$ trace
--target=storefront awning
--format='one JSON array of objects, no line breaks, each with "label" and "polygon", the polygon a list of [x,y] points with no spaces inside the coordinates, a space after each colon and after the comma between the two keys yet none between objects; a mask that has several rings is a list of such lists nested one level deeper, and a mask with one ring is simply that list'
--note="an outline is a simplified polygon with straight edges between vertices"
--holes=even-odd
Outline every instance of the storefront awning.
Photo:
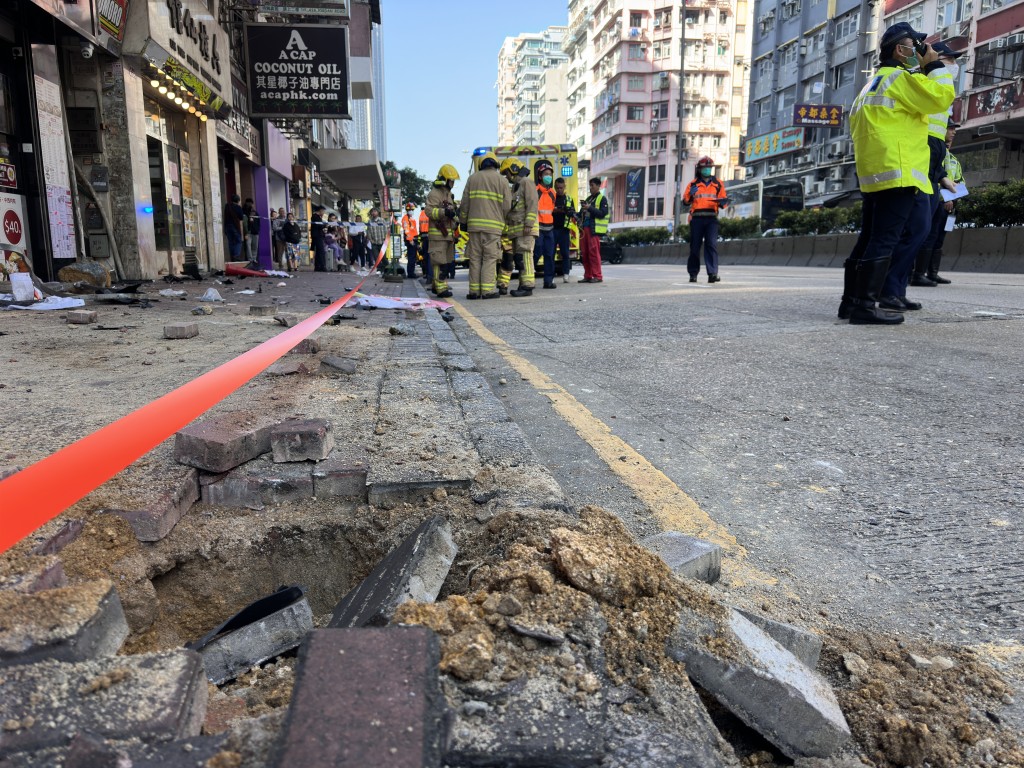
[{"label": "storefront awning", "polygon": [[317,149],[314,154],[319,161],[319,170],[322,175],[328,177],[338,188],[343,193],[354,199],[372,199],[385,185],[383,176],[375,150],[330,149]]}]

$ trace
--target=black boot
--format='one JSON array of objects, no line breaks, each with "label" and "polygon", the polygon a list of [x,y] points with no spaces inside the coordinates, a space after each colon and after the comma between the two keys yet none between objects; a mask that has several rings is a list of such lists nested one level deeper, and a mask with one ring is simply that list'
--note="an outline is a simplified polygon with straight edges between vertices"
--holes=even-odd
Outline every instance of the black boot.
[{"label": "black boot", "polygon": [[850,315],[850,324],[898,324],[904,322],[903,314],[878,308],[877,303],[884,283],[891,258],[890,254],[882,258],[871,261],[863,261],[857,262],[854,286],[853,306]]},{"label": "black boot", "polygon": [[928,278],[926,274],[929,268],[932,251],[931,249],[920,249],[917,254],[911,278],[910,285],[917,287],[935,287],[936,283]]},{"label": "black boot", "polygon": [[951,280],[941,277],[938,273],[941,263],[943,252],[942,248],[932,250],[928,270],[928,278],[937,284],[950,284]]},{"label": "black boot", "polygon": [[855,262],[849,258],[844,263],[844,287],[843,294],[838,311],[838,319],[849,320],[853,304],[855,273],[856,273]]}]

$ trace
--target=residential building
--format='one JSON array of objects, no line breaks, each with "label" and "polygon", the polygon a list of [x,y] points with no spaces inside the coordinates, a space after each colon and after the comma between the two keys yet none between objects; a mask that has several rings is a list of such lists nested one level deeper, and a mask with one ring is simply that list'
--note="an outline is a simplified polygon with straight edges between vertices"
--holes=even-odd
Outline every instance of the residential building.
[{"label": "residential building", "polygon": [[539,80],[538,97],[538,117],[537,144],[563,144],[568,142],[568,132],[566,123],[567,111],[567,82],[568,60],[554,67],[544,70]]},{"label": "residential building", "polygon": [[[507,38],[499,52],[498,65],[498,144],[539,144],[541,132],[541,118],[546,102],[541,101],[541,80],[546,70],[553,69],[567,62],[568,57],[562,50],[562,40],[567,30],[565,26],[552,26],[542,32],[522,34],[514,38]],[[561,90],[553,82],[546,87],[550,94]]]},{"label": "residential building", "polygon": [[593,39],[590,33],[590,22],[596,0],[568,0],[569,23],[567,32],[563,39],[563,50],[568,57],[566,80],[566,119],[567,141],[577,147],[578,153],[580,190],[586,190],[591,156],[591,130],[590,117],[593,113],[588,96],[592,88]]},{"label": "residential building", "polygon": [[518,38],[506,37],[498,56],[498,78],[495,85],[498,95],[497,109],[498,113],[498,134],[497,144],[502,145],[512,145],[514,141],[516,102],[516,48]]},{"label": "residential building", "polygon": [[927,41],[944,40],[954,49],[967,52],[958,61],[960,70],[957,79],[958,98],[953,107],[953,118],[961,124],[953,150],[963,166],[968,186],[1024,178],[1024,157],[1020,151],[1024,140],[1024,0],[951,0],[887,0],[884,10],[884,27],[902,20],[909,22],[921,31],[933,33]]}]

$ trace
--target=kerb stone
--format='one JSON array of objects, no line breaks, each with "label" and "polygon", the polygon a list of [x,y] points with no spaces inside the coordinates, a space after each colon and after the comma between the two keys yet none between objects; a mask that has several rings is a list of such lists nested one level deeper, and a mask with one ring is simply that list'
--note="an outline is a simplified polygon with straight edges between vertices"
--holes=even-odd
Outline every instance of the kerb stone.
[{"label": "kerb stone", "polygon": [[275,426],[271,431],[271,448],[274,461],[278,463],[304,461],[308,460],[319,461],[325,459],[334,448],[334,436],[330,423],[323,419],[288,420]]},{"label": "kerb stone", "polygon": [[388,624],[398,606],[410,599],[430,604],[435,600],[453,563],[458,550],[453,540],[451,526],[443,518],[436,516],[424,522],[406,539],[386,556],[361,583],[347,594],[335,608],[329,626],[335,628],[382,626]]},{"label": "kerb stone", "polygon": [[810,669],[815,669],[819,660],[822,644],[821,638],[817,635],[792,625],[776,621],[746,610],[736,608],[737,611],[788,650]]},{"label": "kerb stone", "polygon": [[368,498],[367,473],[369,463],[364,459],[353,459],[338,457],[330,457],[316,464],[312,471],[314,494],[317,498],[337,497],[365,502]]},{"label": "kerb stone", "polygon": [[115,657],[76,663],[50,661],[4,669],[4,695],[0,699],[0,720],[8,725],[0,742],[0,757],[65,745],[69,734],[84,731],[113,740],[139,739],[148,743],[198,735],[204,718],[208,691],[200,656],[193,651],[176,650],[166,652]]},{"label": "kerb stone", "polygon": [[218,415],[189,425],[175,435],[174,455],[178,462],[214,473],[225,472],[270,450],[270,432],[273,424],[246,412],[235,412]]},{"label": "kerb stone", "polygon": [[37,663],[46,660],[77,662],[116,654],[130,632],[118,594],[109,580],[100,580],[29,594],[0,591],[0,668]]},{"label": "kerb stone", "polygon": [[314,494],[314,486],[310,464],[303,462],[276,464],[265,461],[259,461],[237,468],[202,487],[203,501],[208,504],[239,508],[262,510],[268,505],[278,504],[312,498]]},{"label": "kerb stone", "polygon": [[[691,679],[718,699],[725,707],[771,742],[790,758],[830,756],[850,740],[850,730],[833,692],[826,682],[770,636],[736,611],[730,610],[723,623],[684,609],[677,632],[669,639],[667,650],[672,658],[684,662]],[[708,651],[703,639],[709,635],[717,637],[731,645],[737,658],[722,659]]]},{"label": "kerb stone", "polygon": [[648,550],[660,556],[673,573],[679,577],[699,580],[712,585],[720,579],[721,571],[721,546],[677,532],[670,531],[644,538],[639,543]]},{"label": "kerb stone", "polygon": [[62,562],[58,556],[51,554],[47,555],[32,555],[12,561],[9,565],[6,573],[0,580],[0,590],[9,590],[22,593],[34,593],[66,586],[67,579]]},{"label": "kerb stone", "polygon": [[199,328],[197,323],[173,323],[164,326],[163,330],[164,338],[169,339],[186,339],[195,337],[199,335]]},{"label": "kerb stone", "polygon": [[295,685],[283,730],[277,768],[364,768],[368,766],[387,766],[391,768],[433,768],[440,765],[444,700],[438,680],[439,642],[433,631],[420,627],[391,627],[375,629],[323,629],[312,632],[300,649]]},{"label": "kerb stone", "polygon": [[67,313],[66,320],[68,324],[88,324],[96,322],[98,315],[97,311],[89,310],[72,310]]}]

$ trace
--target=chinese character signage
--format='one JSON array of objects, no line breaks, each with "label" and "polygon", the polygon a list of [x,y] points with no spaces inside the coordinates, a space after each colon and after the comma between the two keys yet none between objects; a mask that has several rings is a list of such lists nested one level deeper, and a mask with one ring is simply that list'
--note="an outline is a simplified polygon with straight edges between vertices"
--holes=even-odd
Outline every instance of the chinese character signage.
[{"label": "chinese character signage", "polygon": [[635,216],[640,216],[643,214],[642,205],[644,193],[645,167],[630,169],[627,173],[627,184],[625,196],[626,206],[626,215]]},{"label": "chinese character signage", "polygon": [[818,126],[831,127],[841,127],[843,118],[844,108],[840,105],[830,105],[794,104],[793,126],[810,127]]},{"label": "chinese character signage", "polygon": [[273,13],[285,15],[308,15],[325,17],[329,16],[349,18],[348,0],[289,0],[289,2],[275,2],[271,0],[260,0],[259,5],[259,11],[263,13]]},{"label": "chinese character signage", "polygon": [[245,28],[248,65],[250,117],[270,117],[349,118],[349,88],[347,27],[335,25],[303,25],[247,24]]},{"label": "chinese character signage", "polygon": [[745,163],[749,164],[754,161],[783,154],[801,149],[804,145],[804,127],[789,127],[760,136],[746,140],[745,145]]}]

